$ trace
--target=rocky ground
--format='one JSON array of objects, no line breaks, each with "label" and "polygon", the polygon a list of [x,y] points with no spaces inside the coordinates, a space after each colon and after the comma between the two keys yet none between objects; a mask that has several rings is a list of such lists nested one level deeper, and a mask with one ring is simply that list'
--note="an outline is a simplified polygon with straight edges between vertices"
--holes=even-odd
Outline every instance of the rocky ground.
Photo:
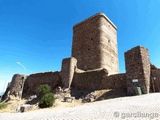
[{"label": "rocky ground", "polygon": [[[0,110],[0,114],[3,113],[17,113],[18,104],[20,103],[21,104],[22,107],[24,103],[25,104],[27,100],[23,99],[22,98],[21,102],[19,102],[19,99],[12,99],[14,100],[9,100],[11,101],[7,102],[8,104],[7,108]],[[56,99],[55,104],[50,108],[48,109],[60,109],[69,107],[73,107],[84,104],[81,100],[74,100],[74,102],[69,102],[71,101],[67,102],[64,102],[60,100]],[[38,107],[38,103],[31,105],[30,109],[28,109],[30,110],[26,112],[32,111],[39,110],[41,109]]]},{"label": "rocky ground", "polygon": [[76,104],[72,106],[65,108],[63,106],[59,109],[51,108],[44,109],[21,113],[0,113],[0,120],[50,120],[95,120],[93,119],[98,120],[96,119],[103,120],[114,120],[129,119],[136,120],[134,119],[140,120],[144,119],[145,120],[159,120],[160,118],[160,93],[152,93],[152,94],[137,96],[129,97],[125,97],[110,99],[96,102],[88,103],[82,105],[78,105],[78,107]]}]

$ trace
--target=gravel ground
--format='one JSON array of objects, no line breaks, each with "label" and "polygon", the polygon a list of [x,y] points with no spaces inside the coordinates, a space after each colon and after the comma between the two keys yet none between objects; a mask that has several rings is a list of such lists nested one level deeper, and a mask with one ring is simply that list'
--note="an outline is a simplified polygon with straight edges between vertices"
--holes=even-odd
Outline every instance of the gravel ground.
[{"label": "gravel ground", "polygon": [[153,93],[151,94],[138,96],[118,98],[107,100],[91,103],[86,104],[79,106],[69,108],[59,109],[43,109],[35,111],[32,111],[24,113],[0,113],[0,120],[122,120],[120,119],[129,120],[144,120],[160,120],[160,93]]}]

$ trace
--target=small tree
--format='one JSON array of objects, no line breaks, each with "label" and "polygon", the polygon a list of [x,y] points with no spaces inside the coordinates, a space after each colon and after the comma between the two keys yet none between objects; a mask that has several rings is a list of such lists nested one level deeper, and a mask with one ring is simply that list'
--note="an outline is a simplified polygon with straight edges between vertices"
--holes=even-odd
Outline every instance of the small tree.
[{"label": "small tree", "polygon": [[50,92],[52,91],[51,90],[50,86],[46,85],[48,84],[42,84],[44,85],[40,85],[38,88],[38,91],[40,95],[39,107],[42,108],[50,107],[54,104],[55,100],[54,94]]},{"label": "small tree", "polygon": [[40,99],[39,106],[41,108],[51,107],[54,103],[55,102],[55,98],[53,93],[48,93],[46,94]]},{"label": "small tree", "polygon": [[38,91],[40,95],[40,97],[41,97],[50,92],[51,90],[50,86],[46,85],[48,84],[42,84],[44,85],[40,85],[38,88]]}]

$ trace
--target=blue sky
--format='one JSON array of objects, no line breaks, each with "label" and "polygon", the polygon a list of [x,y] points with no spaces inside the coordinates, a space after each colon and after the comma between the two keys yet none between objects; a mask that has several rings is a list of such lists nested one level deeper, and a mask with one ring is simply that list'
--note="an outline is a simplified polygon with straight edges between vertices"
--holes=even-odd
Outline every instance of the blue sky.
[{"label": "blue sky", "polygon": [[71,56],[72,34],[72,29],[73,25],[99,12],[105,13],[110,19],[118,28],[117,33],[118,46],[119,60],[119,67],[121,73],[125,72],[124,52],[138,45],[141,45],[148,48],[150,55],[150,61],[158,67],[160,67],[160,57],[159,53],[160,37],[160,0],[53,0],[0,0],[0,67],[0,91],[2,91],[4,84],[11,80],[13,74],[18,73],[25,73],[24,69],[19,65],[15,62],[19,62],[26,67],[26,74],[49,71],[56,71],[61,69],[61,63],[62,59]]}]

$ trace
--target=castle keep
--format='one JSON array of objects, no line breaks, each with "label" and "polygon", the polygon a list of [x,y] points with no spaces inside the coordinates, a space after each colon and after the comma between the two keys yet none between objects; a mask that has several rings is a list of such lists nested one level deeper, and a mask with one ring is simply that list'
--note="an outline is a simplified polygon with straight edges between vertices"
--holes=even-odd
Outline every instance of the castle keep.
[{"label": "castle keep", "polygon": [[[53,93],[57,87],[60,86],[64,89],[68,89],[73,90],[73,89],[82,90],[90,90],[95,91],[93,90],[111,89],[121,96],[121,93],[123,93],[126,95],[136,95],[135,88],[139,87],[144,95],[150,92],[160,92],[160,70],[150,63],[149,57],[149,53],[147,48],[140,46],[135,47],[125,52],[125,61],[126,73],[119,73],[118,60],[118,55],[117,34],[116,36],[117,29],[115,25],[108,19],[106,15],[102,13],[99,13],[77,24],[73,28],[73,35],[72,52],[72,56],[68,58],[62,59],[62,64],[61,71],[32,74],[27,77],[25,81],[23,95],[28,96],[33,94],[37,94],[37,89],[39,85],[43,84],[47,84],[51,86]],[[19,81],[21,81],[21,77],[15,78],[15,75],[11,83],[6,91],[5,95],[6,97],[11,89],[11,93],[18,92],[17,88],[21,88],[18,85]],[[13,87],[13,83],[18,86],[15,90]],[[81,92],[78,96],[82,96]]]},{"label": "castle keep", "polygon": [[116,27],[107,17],[107,16],[101,13],[99,13],[77,24],[73,27],[73,34],[72,53],[72,57],[75,57],[77,60],[77,66],[79,69],[86,70],[91,70],[100,68],[104,68],[107,69],[109,74],[116,74],[119,72],[118,67],[118,58],[117,41],[117,37],[116,32],[117,28]]}]

